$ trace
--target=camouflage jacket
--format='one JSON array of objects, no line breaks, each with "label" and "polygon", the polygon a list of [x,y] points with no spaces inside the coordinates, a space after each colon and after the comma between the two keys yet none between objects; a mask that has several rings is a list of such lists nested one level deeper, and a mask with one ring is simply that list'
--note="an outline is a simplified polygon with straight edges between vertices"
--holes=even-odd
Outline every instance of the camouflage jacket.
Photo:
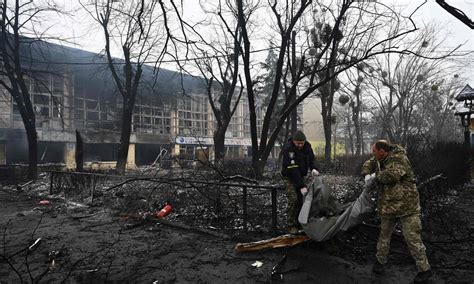
[{"label": "camouflage jacket", "polygon": [[410,163],[406,155],[405,149],[399,145],[393,145],[387,157],[380,161],[378,161],[373,157],[365,162],[362,168],[362,174],[367,175],[375,172],[376,176],[375,180],[381,185],[379,192],[377,204],[378,215],[385,217],[399,217],[414,214],[420,212],[419,197],[415,182],[415,176]]}]

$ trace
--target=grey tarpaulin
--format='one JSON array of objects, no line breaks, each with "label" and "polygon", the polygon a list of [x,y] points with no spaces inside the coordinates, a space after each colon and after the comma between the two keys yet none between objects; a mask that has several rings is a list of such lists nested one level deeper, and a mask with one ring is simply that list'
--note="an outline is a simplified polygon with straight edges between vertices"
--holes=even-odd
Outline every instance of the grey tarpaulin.
[{"label": "grey tarpaulin", "polygon": [[345,231],[354,226],[361,223],[366,214],[374,210],[375,206],[375,202],[369,195],[368,187],[366,185],[360,196],[353,202],[343,205],[338,203],[332,193],[332,189],[322,181],[322,177],[315,177],[312,184],[308,187],[308,192],[304,198],[303,205],[298,219],[305,233],[312,239],[319,241],[328,240],[340,231]]}]

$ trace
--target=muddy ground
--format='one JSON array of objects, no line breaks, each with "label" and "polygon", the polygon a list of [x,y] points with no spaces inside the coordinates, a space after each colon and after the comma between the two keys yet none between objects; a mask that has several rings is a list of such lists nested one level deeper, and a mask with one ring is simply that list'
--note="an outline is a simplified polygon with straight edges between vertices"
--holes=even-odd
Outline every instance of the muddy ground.
[{"label": "muddy ground", "polygon": [[[102,205],[87,206],[80,202],[73,203],[60,197],[15,190],[15,186],[3,186],[0,191],[0,283],[61,283],[209,283],[411,283],[416,271],[414,264],[402,239],[394,235],[389,268],[383,276],[374,276],[370,270],[375,250],[377,228],[369,224],[360,226],[329,241],[321,243],[310,241],[293,247],[252,252],[236,253],[233,248],[237,242],[263,239],[261,234],[219,234],[210,227],[200,230],[198,223],[188,223],[184,226],[170,217],[170,223],[164,224],[127,217],[117,209]],[[466,254],[467,262],[463,263],[447,257],[448,252],[438,255],[443,246],[435,242],[426,244],[435,275],[429,283],[474,283],[471,253]],[[469,250],[473,245],[459,242],[460,252],[463,246]],[[279,262],[278,272],[272,276],[272,268]],[[38,204],[42,200],[49,200],[49,205]],[[426,238],[430,239],[430,232],[424,232]],[[262,263],[258,268],[256,262]]]}]

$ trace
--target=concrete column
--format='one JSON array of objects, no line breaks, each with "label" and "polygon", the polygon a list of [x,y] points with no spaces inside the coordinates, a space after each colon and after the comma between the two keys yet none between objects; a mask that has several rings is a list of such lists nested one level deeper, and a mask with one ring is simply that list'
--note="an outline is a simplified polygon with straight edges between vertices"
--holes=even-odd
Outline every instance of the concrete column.
[{"label": "concrete column", "polygon": [[244,158],[245,154],[246,146],[239,146],[239,158]]},{"label": "concrete column", "polygon": [[214,161],[215,159],[215,147],[213,146],[209,146],[208,149],[209,149],[208,156],[209,154],[209,159],[210,161]]},{"label": "concrete column", "polygon": [[180,146],[179,144],[175,144],[173,149],[172,150],[172,155],[175,156],[179,155],[180,151]]},{"label": "concrete column", "polygon": [[130,143],[128,152],[126,168],[129,169],[136,169],[137,167],[135,161],[135,146],[137,146],[133,143]]},{"label": "concrete column", "polygon": [[76,125],[74,119],[74,95],[75,97],[74,90],[74,76],[70,70],[69,66],[65,66],[64,89],[63,96],[64,96],[63,100],[62,113],[63,119],[65,123],[69,128],[69,130],[75,131]]},{"label": "concrete column", "polygon": [[170,135],[173,139],[177,136],[178,132],[178,115],[176,110],[171,110],[170,113],[171,124],[170,125]]},{"label": "concrete column", "polygon": [[64,152],[64,162],[67,170],[68,169],[74,170],[76,169],[75,154],[76,148],[76,144],[71,142],[67,142],[65,143]]},{"label": "concrete column", "polygon": [[179,155],[180,151],[180,145],[176,143],[172,149],[172,158],[173,156],[171,167],[174,168],[179,168],[179,165],[177,156]]},{"label": "concrete column", "polygon": [[6,143],[4,142],[0,142],[0,165],[6,165]]}]

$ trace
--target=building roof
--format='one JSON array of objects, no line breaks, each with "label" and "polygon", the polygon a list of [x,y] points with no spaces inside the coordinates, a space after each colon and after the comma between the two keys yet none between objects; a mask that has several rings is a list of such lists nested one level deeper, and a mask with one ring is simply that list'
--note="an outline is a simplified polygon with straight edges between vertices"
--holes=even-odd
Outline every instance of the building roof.
[{"label": "building roof", "polygon": [[474,100],[474,89],[468,84],[467,84],[456,97],[456,100],[459,101]]},{"label": "building roof", "polygon": [[[26,69],[34,70],[46,73],[53,73],[66,74],[63,72],[70,72],[74,77],[74,84],[76,92],[83,91],[85,96],[90,97],[94,97],[99,96],[106,99],[118,95],[118,90],[112,78],[107,59],[104,55],[31,38],[22,37],[20,40],[21,44],[21,55]],[[138,96],[147,97],[164,98],[184,93],[189,95],[195,93],[199,90],[205,90],[205,83],[203,78],[180,73],[162,68],[156,69],[150,65],[143,65],[143,69],[141,81],[138,92]],[[113,58],[117,65],[125,61],[118,58]]]}]

